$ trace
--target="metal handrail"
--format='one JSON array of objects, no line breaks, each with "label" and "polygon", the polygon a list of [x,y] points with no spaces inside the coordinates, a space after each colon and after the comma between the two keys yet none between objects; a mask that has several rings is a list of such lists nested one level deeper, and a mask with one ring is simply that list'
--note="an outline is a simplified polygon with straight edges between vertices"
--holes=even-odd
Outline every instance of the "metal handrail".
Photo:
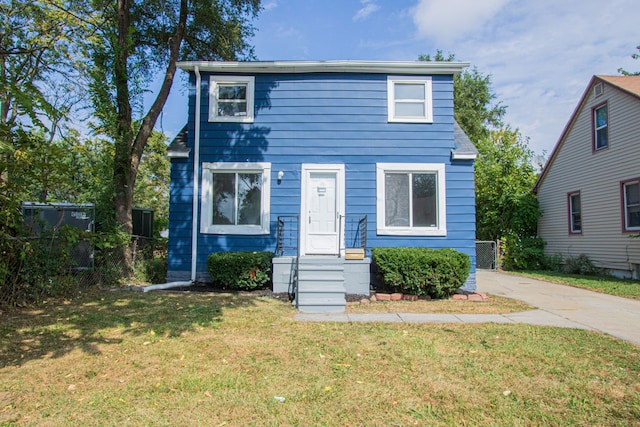
[{"label": "metal handrail", "polygon": [[[299,215],[293,215],[289,216],[279,216],[277,219],[277,236],[276,255],[281,256],[288,250],[295,249],[295,267],[290,277],[290,287],[289,292],[290,296],[295,302],[296,310],[299,306],[298,297],[298,281],[299,269],[300,247],[300,238],[301,238],[299,222]],[[294,225],[296,230],[295,239],[293,238],[292,234]],[[287,229],[287,225],[291,225],[291,229]]]}]

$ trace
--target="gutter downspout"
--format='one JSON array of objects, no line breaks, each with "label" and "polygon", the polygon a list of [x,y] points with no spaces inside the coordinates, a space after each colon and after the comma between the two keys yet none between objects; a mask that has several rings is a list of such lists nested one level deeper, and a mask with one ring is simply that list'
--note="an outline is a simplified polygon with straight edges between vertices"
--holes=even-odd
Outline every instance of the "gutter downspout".
[{"label": "gutter downspout", "polygon": [[191,262],[191,280],[194,284],[196,280],[197,257],[198,251],[198,240],[199,194],[199,162],[200,140],[201,86],[201,78],[199,66],[194,66],[194,73],[196,77],[196,85],[195,114],[194,149],[193,182],[193,201],[192,210],[193,214],[192,223],[192,239],[191,243],[192,247]]}]

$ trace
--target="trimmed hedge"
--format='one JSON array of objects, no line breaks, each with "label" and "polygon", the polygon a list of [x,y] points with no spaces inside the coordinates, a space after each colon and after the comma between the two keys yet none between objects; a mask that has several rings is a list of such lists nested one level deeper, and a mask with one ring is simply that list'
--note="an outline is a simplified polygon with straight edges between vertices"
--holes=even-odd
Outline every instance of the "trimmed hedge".
[{"label": "trimmed hedge", "polygon": [[213,253],[208,256],[207,264],[208,270],[214,285],[224,289],[237,290],[252,290],[267,287],[271,282],[271,269],[273,254],[272,252],[262,251],[264,252],[221,252]]},{"label": "trimmed hedge", "polygon": [[392,291],[421,296],[429,296],[433,298],[447,298],[454,294],[465,282],[469,274],[471,265],[469,256],[453,249],[405,248],[372,248],[372,255],[380,277]]}]

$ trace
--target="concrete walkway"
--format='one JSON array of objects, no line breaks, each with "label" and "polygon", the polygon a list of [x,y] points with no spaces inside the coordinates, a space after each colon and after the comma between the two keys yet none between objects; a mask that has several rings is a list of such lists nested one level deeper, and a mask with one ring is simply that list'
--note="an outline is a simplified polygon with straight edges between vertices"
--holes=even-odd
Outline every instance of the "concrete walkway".
[{"label": "concrete walkway", "polygon": [[493,322],[498,323],[519,323],[594,330],[640,345],[640,301],[617,297],[581,289],[503,273],[488,271],[477,271],[477,291],[519,300],[537,308],[536,310],[507,314],[441,314],[395,313],[350,314],[342,313],[317,314],[299,313],[295,316],[296,320],[305,321],[368,322],[471,323]]}]

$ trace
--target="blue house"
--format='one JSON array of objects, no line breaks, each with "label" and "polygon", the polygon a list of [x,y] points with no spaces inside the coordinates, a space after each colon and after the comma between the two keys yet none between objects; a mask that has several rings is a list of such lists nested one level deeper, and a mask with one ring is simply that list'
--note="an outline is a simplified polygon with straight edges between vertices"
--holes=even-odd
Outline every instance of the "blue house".
[{"label": "blue house", "polygon": [[177,65],[190,74],[188,123],[169,147],[171,167],[168,281],[208,281],[207,256],[216,251],[273,251],[276,255],[273,266],[274,292],[293,292],[301,311],[335,311],[344,309],[345,293],[370,294],[370,247],[409,247],[454,248],[472,257],[472,271],[462,290],[475,291],[475,205],[473,163],[478,152],[454,120],[453,101],[453,76],[469,64],[452,62],[288,61],[284,62],[182,62]]}]

